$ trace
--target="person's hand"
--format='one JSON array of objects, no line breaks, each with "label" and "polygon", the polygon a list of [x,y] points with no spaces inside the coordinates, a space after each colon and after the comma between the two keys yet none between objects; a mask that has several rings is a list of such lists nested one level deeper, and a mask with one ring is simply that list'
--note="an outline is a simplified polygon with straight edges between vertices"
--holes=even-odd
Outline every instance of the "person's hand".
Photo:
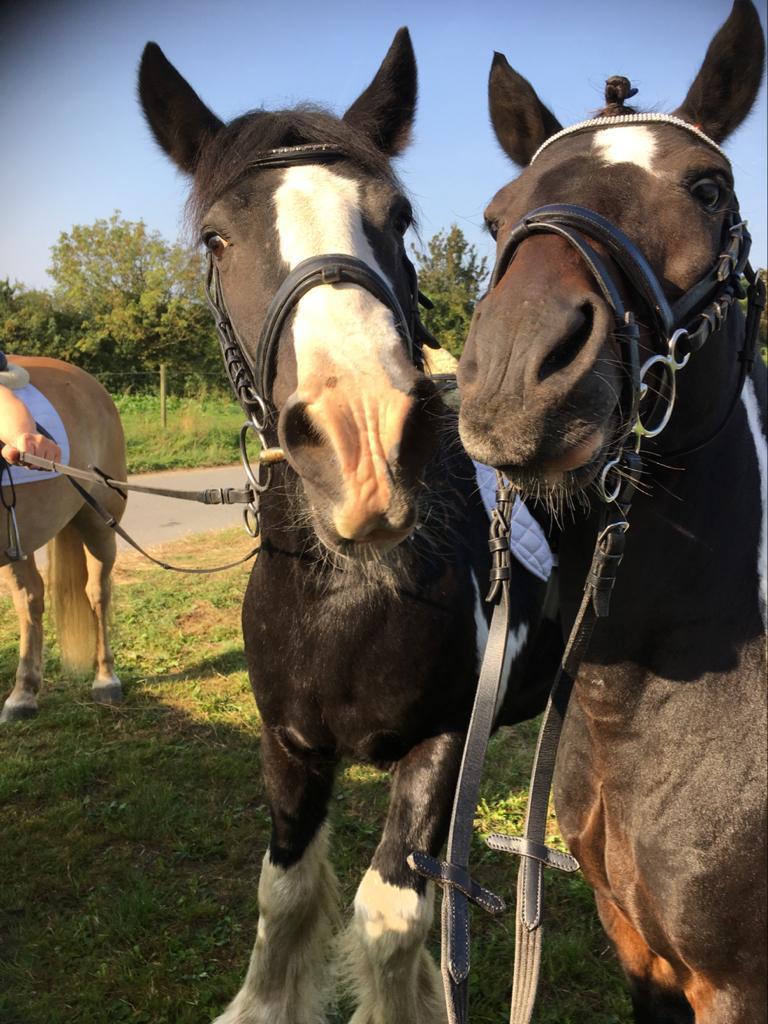
[{"label": "person's hand", "polygon": [[[21,452],[33,455],[53,461],[59,461],[61,457],[60,447],[52,440],[40,434],[28,433],[22,433],[15,440],[4,445],[0,453],[7,462],[13,464],[19,463]],[[40,467],[26,467],[38,469]]]}]

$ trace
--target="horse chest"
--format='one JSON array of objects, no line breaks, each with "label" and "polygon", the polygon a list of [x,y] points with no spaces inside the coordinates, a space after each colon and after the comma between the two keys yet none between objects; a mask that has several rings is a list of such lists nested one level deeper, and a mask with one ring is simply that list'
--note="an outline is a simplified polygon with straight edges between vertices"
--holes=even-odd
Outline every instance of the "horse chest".
[{"label": "horse chest", "polygon": [[396,760],[435,726],[464,721],[469,713],[476,674],[475,653],[465,639],[474,626],[470,587],[459,587],[453,573],[428,594],[398,594],[354,601],[349,596],[320,600],[308,593],[299,577],[293,590],[283,581],[280,600],[261,601],[263,593],[275,594],[274,580],[259,580],[249,589],[244,614],[244,630],[250,677],[262,716],[269,725],[291,726],[309,747],[329,747],[362,760],[385,763]]}]

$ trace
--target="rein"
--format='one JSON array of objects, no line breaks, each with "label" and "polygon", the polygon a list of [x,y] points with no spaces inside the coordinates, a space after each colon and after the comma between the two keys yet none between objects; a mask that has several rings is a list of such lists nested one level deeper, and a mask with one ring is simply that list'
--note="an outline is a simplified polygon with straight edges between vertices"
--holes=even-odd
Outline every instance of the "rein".
[{"label": "rein", "polygon": [[[498,285],[523,240],[537,233],[554,233],[567,240],[585,262],[612,312],[625,379],[619,402],[630,429],[604,462],[597,484],[604,506],[582,600],[570,632],[542,721],[532,771],[523,837],[492,835],[486,841],[491,848],[522,857],[517,883],[516,939],[510,1024],[530,1024],[540,973],[543,909],[543,867],[548,866],[569,872],[579,869],[575,859],[545,846],[548,805],[559,740],[573,686],[598,619],[607,617],[630,523],[630,507],[642,469],[641,448],[644,440],[658,437],[669,423],[676,400],[676,375],[723,325],[736,299],[745,297],[740,277],[746,276],[748,306],[737,388],[722,422],[705,440],[667,456],[682,457],[705,446],[721,433],[734,411],[754,358],[761,310],[765,305],[765,287],[748,262],[750,236],[737,213],[730,217],[722,250],[710,271],[671,306],[644,254],[615,225],[588,208],[556,203],[530,212],[514,227],[497,260],[489,287]],[[454,799],[446,861],[416,851],[408,857],[411,868],[442,886],[442,972],[450,1024],[467,1024],[470,959],[469,901],[496,915],[505,909],[503,901],[470,878],[468,861],[483,764],[494,720],[509,627],[509,563],[508,534],[512,489],[498,473],[497,505],[492,519],[489,546],[493,558],[492,587],[486,599],[495,604]],[[659,350],[640,364],[639,330],[634,313],[625,309],[617,283],[590,242],[598,242],[640,298],[644,314],[649,315]],[[626,118],[601,118],[568,129],[556,136],[616,123],[626,123]],[[652,374],[662,376],[652,408],[646,409]],[[676,123],[678,119],[663,115],[649,115],[648,120]],[[715,143],[694,130],[721,153]]]},{"label": "rein", "polygon": [[[238,560],[218,566],[207,568],[196,568],[175,566],[154,557],[139,545],[120,525],[116,518],[78,482],[98,483],[111,488],[125,498],[126,490],[197,502],[208,505],[238,504],[249,503],[252,499],[252,489],[213,488],[196,491],[155,488],[113,479],[97,467],[86,470],[60,464],[55,461],[25,453],[20,453],[19,465],[58,473],[64,476],[81,497],[117,535],[148,560],[165,569],[186,574],[206,575],[233,568],[247,561],[258,553],[258,546]],[[4,494],[1,500],[9,512],[15,540],[6,551],[11,561],[17,561],[26,557],[22,551],[14,512],[15,496],[11,473],[7,472],[13,489],[11,503],[7,505]],[[2,471],[8,471],[8,464],[3,460]]]}]

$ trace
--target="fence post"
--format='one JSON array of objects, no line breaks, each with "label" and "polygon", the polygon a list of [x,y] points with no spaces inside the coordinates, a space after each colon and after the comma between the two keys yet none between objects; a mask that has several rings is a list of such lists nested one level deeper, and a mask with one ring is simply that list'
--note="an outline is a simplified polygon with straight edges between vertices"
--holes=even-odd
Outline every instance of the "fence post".
[{"label": "fence post", "polygon": [[161,426],[163,429],[167,428],[167,414],[166,391],[166,363],[160,363],[160,410]]}]

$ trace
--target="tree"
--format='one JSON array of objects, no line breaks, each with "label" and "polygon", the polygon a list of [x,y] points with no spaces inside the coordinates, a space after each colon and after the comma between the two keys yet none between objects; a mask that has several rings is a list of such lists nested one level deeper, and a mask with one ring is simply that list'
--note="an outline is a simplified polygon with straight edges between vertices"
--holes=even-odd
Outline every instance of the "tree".
[{"label": "tree", "polygon": [[440,231],[429,240],[426,253],[412,247],[418,264],[420,289],[434,304],[434,309],[424,312],[423,319],[425,324],[445,348],[457,357],[461,354],[475,307],[486,278],[488,270],[486,257],[479,258],[475,245],[469,244],[460,228],[454,224],[446,231]]},{"label": "tree", "polygon": [[195,251],[165,241],[157,231],[149,231],[143,221],[133,222],[121,218],[118,210],[107,220],[101,219],[90,225],[75,225],[70,232],[62,232],[52,251],[50,273],[54,281],[53,308],[80,324],[70,359],[103,378],[119,374],[154,370],[163,362],[169,362],[177,370],[213,373],[219,370],[219,358],[210,313],[204,299],[202,257]]},{"label": "tree", "polygon": [[44,290],[30,290],[17,283],[12,285],[6,280],[0,282],[0,349],[6,353],[30,355],[45,355],[68,360],[73,360],[80,324],[78,318],[56,308],[52,296]]}]

